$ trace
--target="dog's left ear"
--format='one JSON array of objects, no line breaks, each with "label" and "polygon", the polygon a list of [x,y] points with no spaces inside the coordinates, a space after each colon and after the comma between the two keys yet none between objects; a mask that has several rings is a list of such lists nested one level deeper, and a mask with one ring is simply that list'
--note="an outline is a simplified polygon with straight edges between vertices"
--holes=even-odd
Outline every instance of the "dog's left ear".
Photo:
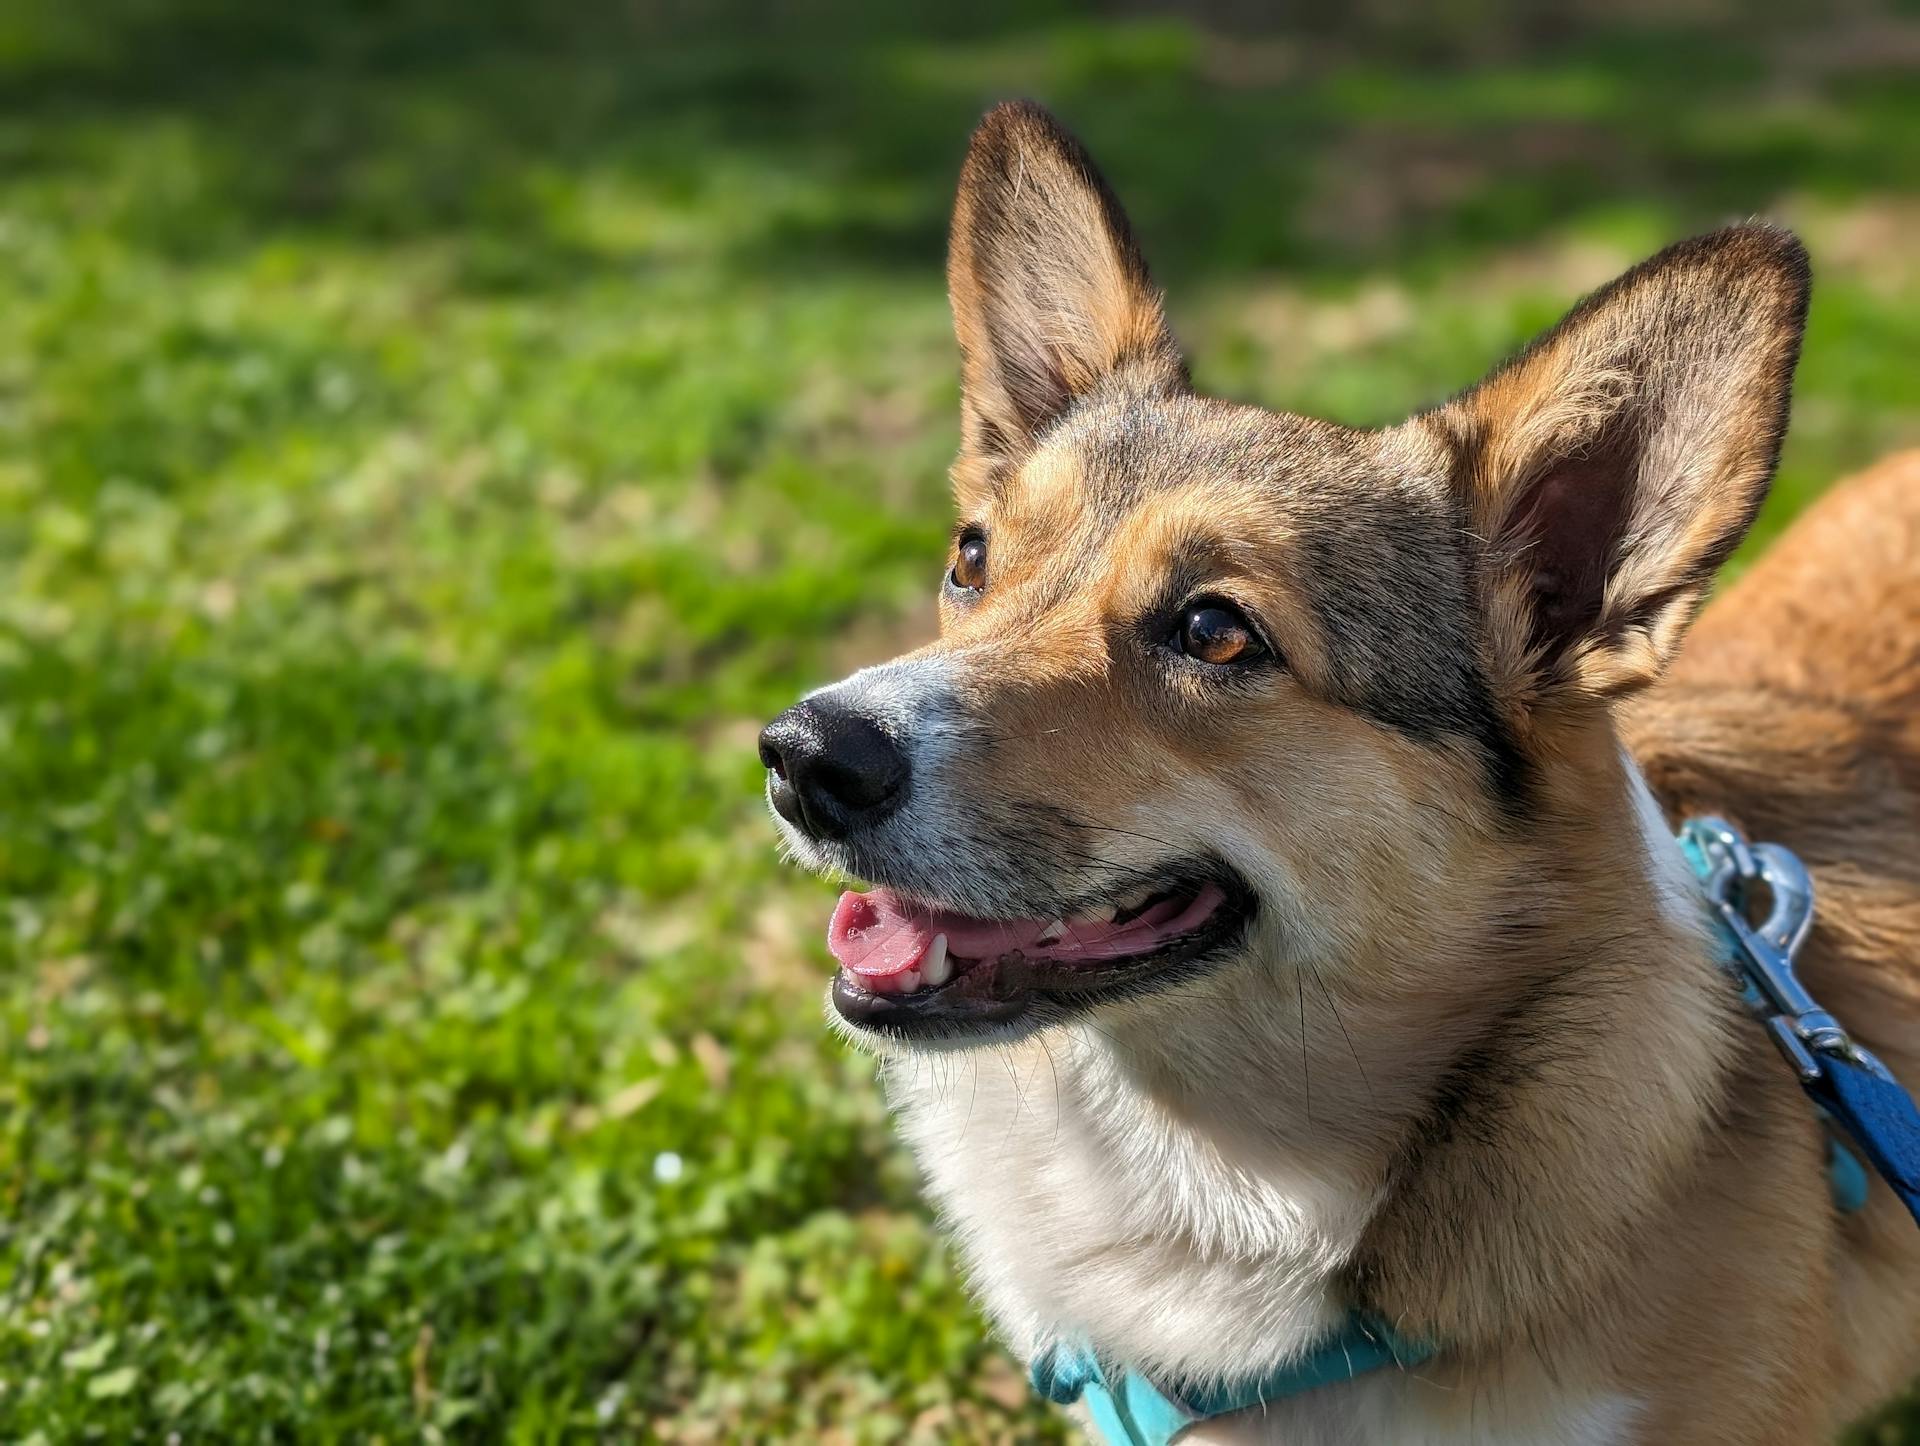
[{"label": "dog's left ear", "polygon": [[963,366],[962,445],[953,473],[962,510],[976,510],[995,481],[1027,454],[1040,434],[1078,399],[1123,367],[1148,386],[1185,387],[1186,371],[1122,209],[1085,149],[1042,106],[1012,101],[990,110],[974,133],[962,171],[951,229],[948,270],[949,290]]},{"label": "dog's left ear", "polygon": [[1783,438],[1811,280],[1805,250],[1790,233],[1763,225],[1744,225],[1683,242],[1646,261],[1590,297],[1513,361],[1430,417],[1450,439],[1471,530],[1485,543],[1483,590],[1496,666],[1509,692],[1536,699],[1570,688],[1586,696],[1613,697],[1654,680],[1670,659],[1715,573],[1746,532],[1765,495]]}]

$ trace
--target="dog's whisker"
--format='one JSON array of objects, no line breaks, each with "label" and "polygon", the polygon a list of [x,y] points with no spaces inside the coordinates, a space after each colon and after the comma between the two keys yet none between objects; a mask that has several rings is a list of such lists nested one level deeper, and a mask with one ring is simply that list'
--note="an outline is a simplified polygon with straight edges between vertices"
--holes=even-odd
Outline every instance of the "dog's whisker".
[{"label": "dog's whisker", "polygon": [[1008,1125],[1009,1135],[1016,1128],[1021,1117],[1025,1112],[1027,1102],[1025,1091],[1020,1082],[1012,1054],[1005,1046],[996,1046],[995,1053],[999,1056],[1011,1082],[1017,1099],[1017,1105]]},{"label": "dog's whisker", "polygon": [[1304,990],[1304,978],[1297,969],[1295,973],[1299,1023],[1300,1055],[1301,1061],[1304,1110],[1309,1128],[1313,1126],[1310,1064],[1310,1054],[1307,1037],[1307,1023]]},{"label": "dog's whisker", "polygon": [[1337,1003],[1317,965],[1310,958],[1302,961],[1312,974],[1342,1035],[1355,1068],[1360,1077],[1370,1102],[1377,1108],[1378,1102],[1352,1038],[1339,1011]]},{"label": "dog's whisker", "polygon": [[979,1061],[977,1056],[970,1058],[970,1091],[967,1109],[956,1142],[963,1142],[970,1126],[978,1096],[979,1082]]},{"label": "dog's whisker", "polygon": [[1055,1106],[1055,1118],[1052,1139],[1052,1145],[1057,1148],[1062,1119],[1062,1105],[1058,1067],[1053,1055],[1051,1045],[1044,1034],[1038,1036],[1038,1042],[1049,1067]]},{"label": "dog's whisker", "polygon": [[1042,737],[1058,734],[1068,730],[1063,726],[1019,734],[1004,734],[984,732],[977,734],[981,741],[994,745],[1017,741],[1029,741]]}]

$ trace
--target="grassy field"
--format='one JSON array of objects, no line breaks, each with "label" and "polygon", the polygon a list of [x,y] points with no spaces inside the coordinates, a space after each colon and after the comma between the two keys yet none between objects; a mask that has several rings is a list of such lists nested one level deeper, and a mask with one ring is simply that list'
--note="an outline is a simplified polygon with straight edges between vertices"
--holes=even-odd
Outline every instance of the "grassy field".
[{"label": "grassy field", "polygon": [[1464,383],[1588,287],[1665,240],[1730,216],[1766,211],[1803,229],[1820,273],[1793,429],[1766,535],[1829,479],[1920,433],[1920,137],[1920,21],[1855,5],[1839,20],[1701,18],[1598,31],[1469,3],[1391,37],[1351,23],[1274,36],[1059,6],[912,21],[902,7],[743,10],[431,0],[284,8],[221,0],[7,0],[0,8],[0,1389],[0,1439],[1055,1440],[967,1307],[880,1111],[868,1068],[818,1026],[829,890],[776,865],[751,738],[796,691],[926,630],[941,557],[956,381],[940,283],[945,207],[967,128],[987,101],[1040,95],[1084,132],[1129,200],[1208,388],[1357,423],[1389,420]]}]

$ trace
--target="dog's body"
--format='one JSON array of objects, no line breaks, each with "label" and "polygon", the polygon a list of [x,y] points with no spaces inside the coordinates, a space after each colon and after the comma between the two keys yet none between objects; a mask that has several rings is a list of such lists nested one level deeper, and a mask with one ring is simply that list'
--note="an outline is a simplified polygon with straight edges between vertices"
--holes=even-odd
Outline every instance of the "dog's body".
[{"label": "dog's body", "polygon": [[1201,1424],[1183,1441],[1795,1444],[1821,1440],[1920,1373],[1920,1234],[1884,1186],[1853,1216],[1830,1201],[1822,1126],[1726,981],[1671,822],[1707,810],[1799,851],[1819,883],[1820,920],[1802,960],[1809,987],[1902,1076],[1920,1081],[1920,454],[1889,463],[1819,505],[1677,646],[1712,572],[1746,529],[1772,471],[1806,296],[1803,256],[1782,233],[1743,227],[1676,248],[1624,277],[1479,388],[1398,428],[1367,434],[1194,399],[1114,200],[1072,141],[1030,107],[989,117],[963,175],[951,276],[968,382],[959,536],[942,643],[820,693],[767,732],[774,801],[805,857],[886,886],[843,901],[834,928],[839,1016],[890,1051],[886,1086],[989,1313],[1023,1359],[1067,1337],[1156,1380],[1243,1381],[1303,1352],[1357,1304],[1439,1349],[1416,1370],[1375,1372]]}]

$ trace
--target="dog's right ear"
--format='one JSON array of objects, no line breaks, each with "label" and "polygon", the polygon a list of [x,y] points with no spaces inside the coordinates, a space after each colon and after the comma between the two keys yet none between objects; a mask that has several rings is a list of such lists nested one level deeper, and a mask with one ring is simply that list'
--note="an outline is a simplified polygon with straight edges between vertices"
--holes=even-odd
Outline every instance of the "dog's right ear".
[{"label": "dog's right ear", "polygon": [[1137,372],[1142,386],[1185,387],[1186,371],[1122,209],[1082,146],[1045,109],[1028,102],[1010,102],[989,111],[972,138],[960,180],[950,240],[948,286],[963,363],[962,445],[953,476],[962,510],[976,512],[1000,481],[1032,447],[1036,438],[1076,400],[1116,371]]},{"label": "dog's right ear", "polygon": [[1617,697],[1651,682],[1665,668],[1718,569],[1745,533],[1766,494],[1786,426],[1792,378],[1807,310],[1810,275],[1805,250],[1792,235],[1764,224],[1734,226],[1670,247],[1595,293],[1520,355],[1433,416],[1451,437],[1468,530],[1484,544],[1483,587],[1492,659],[1504,693],[1518,699]]}]

